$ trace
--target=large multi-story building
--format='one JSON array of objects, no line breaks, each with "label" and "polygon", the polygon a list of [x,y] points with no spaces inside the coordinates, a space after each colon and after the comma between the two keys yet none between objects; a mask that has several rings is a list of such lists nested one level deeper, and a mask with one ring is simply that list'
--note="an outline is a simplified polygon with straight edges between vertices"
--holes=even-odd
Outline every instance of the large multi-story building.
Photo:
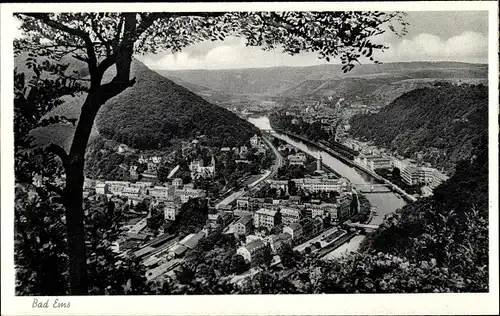
[{"label": "large multi-story building", "polygon": [[136,198],[140,197],[142,193],[141,188],[135,187],[124,187],[120,194],[122,196],[124,196],[128,198]]},{"label": "large multi-story building", "polygon": [[168,186],[155,186],[151,188],[148,189],[148,191],[149,195],[157,199],[164,200],[168,199],[173,197],[175,193],[175,187],[171,185],[166,185]]},{"label": "large multi-story building", "polygon": [[304,237],[307,238],[314,236],[318,234],[322,231],[323,227],[323,221],[319,218],[317,217],[313,219],[307,219],[309,218],[304,219],[301,223],[302,227],[302,232]]},{"label": "large multi-story building", "polygon": [[297,223],[299,222],[301,218],[301,214],[300,210],[293,208],[284,207],[283,209],[282,207],[280,211],[281,215],[281,220],[283,224],[287,225],[293,223]]},{"label": "large multi-story building", "polygon": [[189,188],[183,187],[185,188],[179,188],[175,190],[175,195],[180,197],[182,203],[186,202],[190,199],[198,198],[202,198],[206,196],[206,192],[204,190],[200,189],[195,189]]},{"label": "large multi-story building", "polygon": [[251,232],[252,226],[252,217],[250,216],[243,216],[233,225],[234,233],[237,235],[247,235]]},{"label": "large multi-story building", "polygon": [[281,221],[279,212],[276,210],[262,208],[255,212],[255,213],[253,217],[254,221],[254,226],[258,228],[259,227],[265,227],[269,229],[271,229],[277,225],[280,224]]},{"label": "large multi-story building", "polygon": [[339,192],[346,190],[346,186],[348,185],[348,181],[345,179],[339,179],[317,178],[303,178],[301,179],[291,179],[295,182],[296,186],[308,191],[313,192],[323,191],[330,192],[334,191]]},{"label": "large multi-story building", "polygon": [[245,260],[246,262],[250,262],[254,259],[256,254],[263,252],[266,246],[264,242],[259,239],[257,239],[244,246],[237,249],[237,254],[241,255]]},{"label": "large multi-story building", "polygon": [[293,223],[283,227],[283,233],[289,234],[294,242],[300,241],[303,237],[303,230],[302,225],[301,225],[298,223]]},{"label": "large multi-story building", "polygon": [[278,254],[278,255],[282,253],[286,246],[291,246],[292,244],[292,238],[290,234],[285,233],[281,233],[277,235],[271,235],[267,237],[266,236],[266,240],[269,245],[271,250],[274,254]]},{"label": "large multi-story building", "polygon": [[287,159],[288,159],[290,165],[298,165],[302,166],[307,160],[305,154],[300,152],[294,155],[288,155]]},{"label": "large multi-story building", "polygon": [[166,202],[163,211],[164,209],[164,217],[166,220],[175,221],[176,217],[179,215],[180,211],[181,208],[179,203],[177,203],[174,201],[168,201],[170,202]]},{"label": "large multi-story building", "polygon": [[391,159],[386,157],[381,157],[378,156],[370,158],[367,160],[367,164],[366,166],[372,170],[379,169],[385,169],[390,168],[392,167],[392,163]]}]

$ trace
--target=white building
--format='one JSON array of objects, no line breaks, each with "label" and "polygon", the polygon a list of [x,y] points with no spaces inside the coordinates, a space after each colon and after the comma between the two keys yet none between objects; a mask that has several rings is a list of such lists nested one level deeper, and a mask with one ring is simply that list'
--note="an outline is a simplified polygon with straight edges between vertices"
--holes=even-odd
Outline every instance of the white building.
[{"label": "white building", "polygon": [[181,189],[176,189],[175,191],[175,195],[179,197],[180,197],[181,202],[184,203],[188,201],[189,199],[200,198],[204,198],[206,195],[205,191],[200,189],[183,188]]},{"label": "white building", "polygon": [[266,227],[269,229],[271,229],[280,223],[279,214],[277,210],[273,210],[264,208],[260,208],[254,215],[254,226],[258,228],[259,227]]},{"label": "white building", "polygon": [[283,224],[287,225],[293,223],[297,223],[299,222],[301,218],[301,214],[300,210],[294,208],[290,208],[284,207],[283,209],[282,207],[280,211],[281,215],[281,220]]},{"label": "white building", "polygon": [[99,183],[95,185],[96,194],[105,195],[109,193],[109,191],[108,184],[104,183]]},{"label": "white building", "polygon": [[307,160],[306,155],[302,153],[298,153],[294,155],[288,155],[287,159],[288,159],[290,165],[304,165],[304,164]]},{"label": "white building", "polygon": [[174,197],[175,191],[175,187],[171,185],[166,185],[168,186],[155,186],[152,188],[148,188],[149,195],[158,199],[163,199],[163,200]]},{"label": "white building", "polygon": [[237,249],[237,254],[241,255],[245,260],[247,262],[251,262],[253,258],[254,259],[256,254],[263,251],[266,246],[264,242],[259,239],[258,239],[249,243],[245,246],[241,247]]},{"label": "white building", "polygon": [[292,223],[287,226],[283,227],[283,233],[289,234],[294,242],[302,239],[303,235],[303,232],[302,225],[301,225],[297,223]]},{"label": "white building", "polygon": [[183,183],[183,180],[180,178],[176,178],[172,180],[172,186],[174,186],[176,188],[182,187]]},{"label": "white building", "polygon": [[208,166],[204,166],[202,160],[195,160],[191,162],[189,168],[191,172],[191,177],[192,179],[205,178],[211,178],[215,176],[215,159],[212,155],[211,164]]}]

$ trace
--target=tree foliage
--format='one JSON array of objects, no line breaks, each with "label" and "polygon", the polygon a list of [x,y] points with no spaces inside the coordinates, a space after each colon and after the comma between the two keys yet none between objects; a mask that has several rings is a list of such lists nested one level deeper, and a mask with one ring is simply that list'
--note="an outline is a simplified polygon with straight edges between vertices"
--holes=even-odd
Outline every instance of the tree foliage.
[{"label": "tree foliage", "polygon": [[[34,55],[57,59],[70,55],[74,58],[87,63],[89,76],[88,81],[88,93],[81,107],[81,112],[69,152],[56,145],[51,146],[52,152],[60,158],[66,174],[66,183],[62,195],[66,216],[66,226],[68,234],[68,255],[70,259],[69,277],[71,294],[88,294],[87,258],[85,244],[84,212],[82,206],[85,154],[94,121],[102,105],[136,83],[136,78],[130,78],[132,57],[135,53],[154,53],[160,50],[179,51],[188,46],[204,40],[223,40],[226,36],[235,35],[245,38],[248,45],[270,49],[281,46],[286,53],[295,54],[305,50],[318,53],[320,58],[340,57],[347,72],[361,56],[373,59],[373,51],[384,49],[383,45],[372,44],[370,37],[383,33],[385,25],[395,32],[394,23],[399,22],[404,33],[406,24],[400,12],[219,12],[167,12],[129,13],[24,13],[15,15],[22,21],[21,28],[24,32],[25,37],[14,42],[15,52],[29,51]],[[113,65],[117,72],[110,81],[104,81],[104,74]]]}]

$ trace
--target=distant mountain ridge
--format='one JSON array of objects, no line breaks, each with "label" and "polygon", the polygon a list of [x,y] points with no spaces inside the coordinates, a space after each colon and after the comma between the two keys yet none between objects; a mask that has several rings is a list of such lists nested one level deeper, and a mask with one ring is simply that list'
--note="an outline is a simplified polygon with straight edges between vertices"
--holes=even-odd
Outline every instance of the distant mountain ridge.
[{"label": "distant mountain ridge", "polygon": [[[487,64],[472,64],[456,62],[402,62],[398,63],[370,64],[357,65],[351,72],[344,74],[341,69],[341,65],[332,64],[300,67],[282,67],[212,70],[155,70],[166,77],[173,76],[191,83],[204,86],[211,89],[224,91],[233,94],[260,94],[280,96],[328,95],[328,91],[320,89],[321,85],[334,81],[356,78],[371,79],[390,78],[391,83],[409,79],[424,78],[437,79],[470,78],[487,79]],[[317,83],[311,86],[312,81]]]}]

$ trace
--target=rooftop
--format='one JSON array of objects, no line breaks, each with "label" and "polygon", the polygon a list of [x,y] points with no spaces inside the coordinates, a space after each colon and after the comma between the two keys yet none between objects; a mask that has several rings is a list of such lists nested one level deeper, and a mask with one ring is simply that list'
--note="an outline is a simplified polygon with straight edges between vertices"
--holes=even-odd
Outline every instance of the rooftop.
[{"label": "rooftop", "polygon": [[245,225],[252,221],[252,217],[250,216],[243,216],[234,224],[238,224],[240,223],[244,225]]},{"label": "rooftop", "polygon": [[277,212],[277,210],[265,209],[267,208],[262,208],[260,209],[255,213],[259,214],[271,216],[275,216]]},{"label": "rooftop", "polygon": [[251,252],[252,250],[263,247],[266,245],[259,239],[257,239],[249,243],[244,247],[248,248],[246,249]]},{"label": "rooftop", "polygon": [[292,223],[287,226],[289,227],[293,230],[296,230],[302,228],[302,225],[301,225],[297,223]]}]

